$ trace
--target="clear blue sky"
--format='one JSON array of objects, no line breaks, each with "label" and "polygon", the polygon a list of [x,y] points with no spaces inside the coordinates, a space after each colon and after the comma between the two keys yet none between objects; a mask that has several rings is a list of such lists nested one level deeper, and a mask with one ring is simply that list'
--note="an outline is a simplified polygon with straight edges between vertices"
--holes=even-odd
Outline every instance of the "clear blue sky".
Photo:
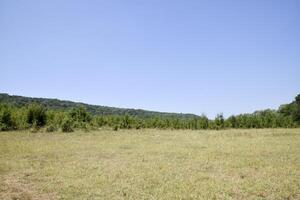
[{"label": "clear blue sky", "polygon": [[268,108],[276,108],[281,104],[289,102],[300,92],[300,2],[296,0],[234,0],[188,0],[150,0],[146,1],[134,0],[94,0],[82,1],[52,0],[45,1],[0,0],[0,92],[26,96],[58,98],[102,105],[199,114],[204,113],[211,117],[222,111],[225,116]]}]

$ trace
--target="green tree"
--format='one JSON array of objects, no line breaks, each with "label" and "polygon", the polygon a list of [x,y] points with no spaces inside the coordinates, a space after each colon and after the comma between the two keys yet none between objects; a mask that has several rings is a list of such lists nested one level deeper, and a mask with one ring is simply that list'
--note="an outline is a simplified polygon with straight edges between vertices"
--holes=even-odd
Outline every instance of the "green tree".
[{"label": "green tree", "polygon": [[293,114],[293,117],[297,124],[298,123],[300,126],[300,94],[298,94],[295,98],[295,106],[292,116]]},{"label": "green tree", "polygon": [[215,121],[216,128],[219,129],[223,129],[224,127],[224,120],[225,122],[224,117],[222,113],[218,114],[217,115],[214,121]]},{"label": "green tree", "polygon": [[237,128],[238,126],[238,122],[236,117],[235,116],[231,116],[225,121],[228,121],[229,125],[230,123],[231,128]]},{"label": "green tree", "polygon": [[209,126],[209,120],[206,115],[203,114],[199,117],[198,122],[199,125],[197,126],[201,129],[207,129]]}]

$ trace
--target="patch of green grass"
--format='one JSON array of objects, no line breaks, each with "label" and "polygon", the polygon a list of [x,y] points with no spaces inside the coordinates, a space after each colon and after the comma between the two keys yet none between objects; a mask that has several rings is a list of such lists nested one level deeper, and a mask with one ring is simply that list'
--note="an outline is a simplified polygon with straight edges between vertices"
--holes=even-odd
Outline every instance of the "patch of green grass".
[{"label": "patch of green grass", "polygon": [[121,130],[117,131],[103,130],[92,132],[55,133],[0,132],[0,199],[300,199],[300,129],[254,129],[246,130],[203,131],[176,130]]}]

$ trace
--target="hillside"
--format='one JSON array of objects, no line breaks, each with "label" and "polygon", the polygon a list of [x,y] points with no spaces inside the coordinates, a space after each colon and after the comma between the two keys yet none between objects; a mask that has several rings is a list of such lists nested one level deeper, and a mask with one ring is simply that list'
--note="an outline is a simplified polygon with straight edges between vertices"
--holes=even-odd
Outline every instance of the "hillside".
[{"label": "hillside", "polygon": [[15,105],[20,107],[32,103],[39,103],[43,105],[48,108],[58,110],[69,110],[73,108],[77,108],[82,106],[86,108],[88,112],[94,115],[126,115],[135,116],[140,118],[159,117],[177,118],[188,119],[196,117],[198,115],[190,114],[174,113],[160,112],[137,109],[120,108],[104,106],[86,104],[86,103],[67,101],[68,100],[63,100],[47,98],[38,98],[19,96],[15,95],[11,95],[4,93],[0,93],[0,103],[7,103]]}]

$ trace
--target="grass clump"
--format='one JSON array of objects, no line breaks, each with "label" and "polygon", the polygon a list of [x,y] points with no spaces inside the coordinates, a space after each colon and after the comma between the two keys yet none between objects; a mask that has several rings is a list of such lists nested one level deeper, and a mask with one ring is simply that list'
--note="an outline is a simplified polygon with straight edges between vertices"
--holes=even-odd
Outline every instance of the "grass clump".
[{"label": "grass clump", "polygon": [[58,129],[55,125],[51,124],[46,127],[46,132],[54,132],[58,130]]}]

